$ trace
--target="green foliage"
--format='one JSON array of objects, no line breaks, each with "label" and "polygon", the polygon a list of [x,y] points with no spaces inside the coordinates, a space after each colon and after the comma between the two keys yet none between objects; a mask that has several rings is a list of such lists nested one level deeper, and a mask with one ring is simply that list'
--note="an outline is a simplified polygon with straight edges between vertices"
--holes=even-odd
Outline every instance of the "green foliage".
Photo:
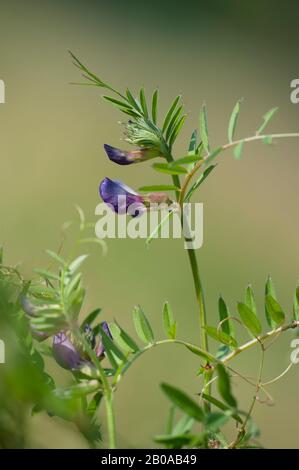
[{"label": "green foliage", "polygon": [[150,343],[154,343],[154,335],[152,329],[148,320],[146,316],[140,306],[136,306],[133,311],[133,320],[136,332],[138,336],[143,342],[147,344]]},{"label": "green foliage", "polygon": [[261,333],[262,329],[260,321],[257,317],[253,310],[245,304],[241,302],[239,302],[237,306],[238,307],[238,311],[241,318],[242,322],[252,335],[256,337],[257,336]]},{"label": "green foliage", "polygon": [[222,364],[219,363],[216,368],[218,376],[218,382],[217,380],[219,394],[220,394],[223,399],[230,407],[235,408],[237,407],[237,402],[234,396],[232,395],[231,388],[230,378],[225,368]]},{"label": "green foliage", "polygon": [[238,118],[240,110],[240,103],[241,101],[239,100],[234,107],[229,121],[228,130],[228,141],[231,142],[233,141],[235,131]]},{"label": "green foliage", "polygon": [[163,308],[163,320],[164,330],[167,337],[171,339],[175,339],[176,337],[177,327],[177,323],[175,322],[172,310],[168,302],[165,302]]},{"label": "green foliage", "polygon": [[162,382],[161,386],[162,390],[173,404],[184,412],[189,416],[197,421],[202,422],[204,419],[204,413],[201,407],[198,406],[196,402],[192,399],[184,392],[177,388],[168,384]]}]

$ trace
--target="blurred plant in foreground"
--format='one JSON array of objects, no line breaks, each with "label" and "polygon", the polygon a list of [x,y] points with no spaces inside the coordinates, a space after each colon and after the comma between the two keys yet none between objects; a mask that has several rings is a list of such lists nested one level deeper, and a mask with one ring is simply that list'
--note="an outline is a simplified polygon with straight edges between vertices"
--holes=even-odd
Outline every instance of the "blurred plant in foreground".
[{"label": "blurred plant in foreground", "polygon": [[[268,278],[265,288],[265,314],[269,329],[264,333],[251,285],[246,288],[244,301],[237,303],[237,315],[231,314],[223,297],[218,298],[219,322],[214,326],[209,324],[204,299],[195,250],[191,248],[187,252],[193,278],[198,309],[200,343],[195,345],[177,337],[177,323],[169,303],[165,302],[161,312],[166,338],[156,339],[150,322],[140,306],[134,308],[133,321],[137,336],[144,346],[140,346],[116,321],[109,324],[97,321],[101,309],[91,311],[80,324],[79,315],[84,308],[85,291],[80,270],[86,254],[66,261],[59,252],[47,251],[57,269],[36,270],[39,278],[29,281],[23,279],[18,269],[6,266],[1,258],[0,275],[0,305],[12,349],[15,368],[5,369],[5,380],[0,383],[0,394],[5,404],[0,423],[0,446],[5,447],[26,447],[24,427],[26,407],[33,406],[34,413],[44,410],[51,416],[57,415],[73,422],[92,447],[97,446],[101,438],[97,416],[97,411],[101,403],[105,404],[109,447],[114,448],[118,445],[114,409],[114,396],[123,377],[138,358],[159,345],[179,344],[198,357],[199,365],[195,373],[203,379],[197,401],[173,385],[162,383],[161,388],[171,402],[166,432],[153,439],[167,448],[247,448],[261,445],[256,441],[258,430],[251,419],[257,401],[273,402],[267,387],[283,377],[290,367],[269,382],[263,379],[265,353],[282,332],[299,328],[299,287],[295,292],[293,313],[288,319],[277,299],[272,279]],[[273,140],[288,137],[299,137],[299,133],[285,134],[271,134],[263,132],[278,108],[273,109],[266,113],[258,130],[251,136],[235,140],[234,136],[240,109],[240,101],[236,104],[229,119],[227,144],[211,149],[208,131],[206,107],[201,107],[198,130],[193,131],[186,154],[175,159],[173,155],[173,147],[186,118],[178,95],[172,103],[161,125],[158,124],[158,89],[153,93],[150,105],[142,88],[137,99],[128,88],[124,94],[116,90],[92,73],[72,54],[75,63],[88,81],[84,84],[107,89],[115,95],[102,97],[129,117],[125,127],[125,135],[128,143],[135,146],[134,150],[120,150],[105,143],[104,147],[110,161],[125,166],[161,158],[162,162],[152,163],[153,170],[172,176],[171,184],[141,186],[138,194],[123,183],[106,178],[101,182],[99,190],[102,198],[115,212],[119,212],[117,196],[126,196],[132,202],[139,204],[136,216],[140,216],[151,201],[165,202],[175,200],[181,209],[216,167],[216,159],[224,150],[233,149],[235,159],[240,159],[246,143],[259,140],[270,145]],[[260,362],[255,380],[231,367],[232,360],[243,352],[256,347],[260,349]],[[72,379],[71,386],[59,389],[44,369],[43,355],[51,355],[61,367],[68,370]],[[245,381],[254,391],[248,410],[241,409],[232,389],[231,376]],[[240,345],[235,331],[236,322],[247,331],[250,340]],[[222,429],[230,420],[236,424],[236,435],[230,442]],[[208,337],[216,342],[218,349],[214,354],[209,348]],[[79,208],[81,232],[86,226],[83,211]],[[148,238],[147,243],[151,243],[157,230],[161,229],[163,221]],[[85,238],[80,241],[98,241],[93,238]],[[175,419],[176,412],[181,412],[181,418]]]}]

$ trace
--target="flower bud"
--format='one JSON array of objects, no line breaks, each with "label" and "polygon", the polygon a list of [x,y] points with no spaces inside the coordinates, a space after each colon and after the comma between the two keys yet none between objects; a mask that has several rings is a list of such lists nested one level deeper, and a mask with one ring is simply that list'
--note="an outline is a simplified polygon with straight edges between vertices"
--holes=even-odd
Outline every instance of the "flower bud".
[{"label": "flower bud", "polygon": [[154,148],[150,148],[146,147],[137,149],[132,151],[126,151],[118,149],[105,143],[104,148],[110,160],[120,165],[127,165],[144,161],[154,158],[159,156],[160,152]]}]

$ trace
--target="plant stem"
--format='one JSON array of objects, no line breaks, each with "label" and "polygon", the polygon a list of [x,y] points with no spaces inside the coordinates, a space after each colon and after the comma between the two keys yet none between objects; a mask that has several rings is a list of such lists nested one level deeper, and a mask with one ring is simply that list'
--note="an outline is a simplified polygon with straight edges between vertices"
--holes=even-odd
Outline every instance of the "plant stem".
[{"label": "plant stem", "polygon": [[110,449],[115,449],[116,447],[116,439],[115,420],[113,402],[113,392],[109,393],[111,394],[105,396],[106,413],[107,423],[108,432],[109,446]]},{"label": "plant stem", "polygon": [[[187,250],[192,273],[194,286],[195,288],[196,298],[199,310],[200,339],[200,343],[201,347],[204,351],[208,352],[208,338],[205,327],[207,326],[206,319],[206,313],[203,289],[200,277],[196,255],[195,250],[192,248]],[[192,171],[186,178],[183,184],[181,192],[176,192],[176,196],[178,201],[180,205],[182,214],[183,214],[183,208],[184,196],[189,182],[193,175]],[[211,385],[210,381],[211,377],[211,373],[210,371],[204,374],[204,382],[203,386],[207,388],[207,393],[210,394],[211,389]],[[181,188],[180,180],[177,175],[172,175],[173,182],[177,187]],[[170,152],[168,150],[165,155],[168,162],[172,162],[173,158]],[[210,405],[207,401],[205,404],[206,411],[210,411]],[[183,221],[183,215],[182,216],[182,223]]]},{"label": "plant stem", "polygon": [[287,330],[292,329],[299,327],[299,321],[294,320],[290,323],[279,327],[270,331],[267,333],[263,335],[261,335],[251,340],[234,350],[229,354],[222,359],[222,362],[225,363],[231,360],[244,351],[259,343],[260,343],[270,338]]},{"label": "plant stem", "polygon": [[188,256],[192,272],[197,301],[199,308],[199,322],[200,326],[201,346],[202,350],[208,351],[208,341],[206,332],[205,328],[206,324],[206,314],[204,298],[203,290],[200,278],[197,261],[195,251],[194,249],[188,249]]}]

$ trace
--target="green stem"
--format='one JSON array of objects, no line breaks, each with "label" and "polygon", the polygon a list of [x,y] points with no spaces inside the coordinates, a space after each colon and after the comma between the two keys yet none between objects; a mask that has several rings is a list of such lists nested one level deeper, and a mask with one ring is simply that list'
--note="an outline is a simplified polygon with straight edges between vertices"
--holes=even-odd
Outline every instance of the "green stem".
[{"label": "green stem", "polygon": [[[200,329],[201,347],[204,351],[208,352],[208,339],[205,327],[207,326],[206,319],[206,313],[203,289],[199,273],[198,265],[195,250],[193,249],[188,249],[188,257],[190,264],[192,273],[196,296],[196,298],[199,310],[199,321]],[[207,371],[204,375],[204,388],[206,385],[207,393],[210,394],[211,388],[211,384],[209,384],[211,376],[211,372]],[[186,190],[188,182],[183,185],[184,191],[180,194],[178,191],[176,194],[177,199],[180,204],[182,209],[183,206],[184,192]],[[181,188],[180,180],[178,175],[172,175],[173,184],[180,188]],[[172,162],[173,158],[169,150],[165,151],[165,156],[168,162]],[[210,404],[206,402],[204,407],[209,411],[210,409]]]},{"label": "green stem", "polygon": [[199,312],[200,335],[201,337],[201,348],[206,351],[208,351],[208,340],[205,328],[206,326],[206,314],[204,298],[203,290],[200,278],[196,256],[194,249],[188,249],[188,256],[192,272],[196,296],[197,304],[198,302]]},{"label": "green stem", "polygon": [[109,446],[110,449],[115,449],[116,447],[116,438],[115,419],[113,403],[113,392],[109,393],[111,394],[105,396],[106,413],[107,423],[108,432]]}]

